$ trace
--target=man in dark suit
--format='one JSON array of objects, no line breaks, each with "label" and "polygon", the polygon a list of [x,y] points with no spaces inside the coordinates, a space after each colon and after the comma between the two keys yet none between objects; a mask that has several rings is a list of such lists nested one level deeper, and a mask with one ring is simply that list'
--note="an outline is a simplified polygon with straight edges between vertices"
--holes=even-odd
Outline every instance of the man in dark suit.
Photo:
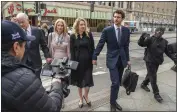
[{"label": "man in dark suit", "polygon": [[30,36],[32,35],[36,37],[37,38],[33,41],[27,42],[25,52],[25,54],[22,62],[26,64],[35,70],[36,72],[37,77],[41,78],[40,77],[40,75],[42,66],[42,62],[40,54],[40,47],[41,47],[44,54],[44,56],[46,59],[47,63],[51,62],[52,59],[50,57],[49,50],[46,43],[44,36],[41,30],[36,27],[30,26],[28,19],[28,16],[24,13],[19,13],[19,15],[18,13],[16,17],[18,21],[18,22],[23,29],[26,33],[26,34]]},{"label": "man in dark suit", "polygon": [[130,65],[129,56],[129,47],[130,37],[130,33],[129,29],[123,26],[121,26],[121,23],[125,17],[125,13],[121,10],[116,10],[113,14],[114,24],[113,26],[105,27],[107,28],[103,29],[101,37],[97,46],[94,53],[93,58],[93,64],[97,64],[97,57],[100,53],[106,41],[107,45],[107,59],[106,63],[108,68],[109,68],[111,81],[112,81],[111,89],[110,100],[111,111],[116,111],[116,109],[121,110],[122,110],[122,107],[116,102],[120,84],[121,82],[121,80],[124,69],[127,65],[127,64]]},{"label": "man in dark suit", "polygon": [[49,28],[48,33],[49,34],[53,32],[54,32],[54,27],[55,21],[53,19],[52,24],[53,25]]}]

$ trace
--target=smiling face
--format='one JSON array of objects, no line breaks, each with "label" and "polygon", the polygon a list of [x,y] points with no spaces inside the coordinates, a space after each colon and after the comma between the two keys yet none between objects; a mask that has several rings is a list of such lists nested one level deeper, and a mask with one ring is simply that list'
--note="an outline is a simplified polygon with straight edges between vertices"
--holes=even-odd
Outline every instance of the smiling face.
[{"label": "smiling face", "polygon": [[79,32],[85,32],[86,30],[86,25],[84,21],[82,19],[79,23],[78,30],[79,28]]},{"label": "smiling face", "polygon": [[58,22],[56,27],[58,28],[56,28],[58,33],[60,33],[60,34],[64,32],[64,24],[62,22]]},{"label": "smiling face", "polygon": [[28,28],[29,24],[28,20],[22,17],[20,17],[19,19],[18,17],[18,22],[21,27],[21,28],[26,29]]}]

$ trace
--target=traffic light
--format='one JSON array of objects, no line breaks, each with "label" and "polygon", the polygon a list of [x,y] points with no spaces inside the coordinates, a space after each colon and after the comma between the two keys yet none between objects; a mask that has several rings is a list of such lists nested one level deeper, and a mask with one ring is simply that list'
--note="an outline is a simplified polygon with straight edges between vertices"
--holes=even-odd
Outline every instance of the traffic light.
[{"label": "traffic light", "polygon": [[93,12],[94,12],[94,6],[95,2],[93,1],[91,1],[90,4],[90,11]]},{"label": "traffic light", "polygon": [[34,2],[34,5],[35,13],[38,13],[39,12],[38,7],[38,2]]},{"label": "traffic light", "polygon": [[40,5],[40,9],[46,9],[46,4],[42,3]]}]

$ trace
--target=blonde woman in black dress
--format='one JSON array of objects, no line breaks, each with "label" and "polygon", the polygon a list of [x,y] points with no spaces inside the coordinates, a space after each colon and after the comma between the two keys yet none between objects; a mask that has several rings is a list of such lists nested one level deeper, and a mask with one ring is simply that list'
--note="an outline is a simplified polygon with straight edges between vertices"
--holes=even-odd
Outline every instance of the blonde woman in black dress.
[{"label": "blonde woman in black dress", "polygon": [[[91,102],[88,97],[89,89],[90,87],[94,86],[92,73],[93,69],[92,61],[92,57],[94,50],[94,42],[92,34],[90,33],[88,29],[86,20],[82,18],[77,18],[79,19],[76,19],[74,24],[73,25],[73,33],[70,37],[70,46],[71,60],[78,61],[79,63],[77,70],[73,70],[71,76],[71,84],[76,86],[78,87],[79,97],[80,97],[79,106],[81,109],[83,106],[83,99],[85,100],[88,106],[91,106]],[[84,95],[82,91],[82,90],[84,89]]]}]

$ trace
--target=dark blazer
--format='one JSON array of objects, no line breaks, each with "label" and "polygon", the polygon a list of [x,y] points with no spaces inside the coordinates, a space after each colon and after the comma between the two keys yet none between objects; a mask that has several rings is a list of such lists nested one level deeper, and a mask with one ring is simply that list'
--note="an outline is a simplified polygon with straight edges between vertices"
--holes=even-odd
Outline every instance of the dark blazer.
[{"label": "dark blazer", "polygon": [[34,36],[37,38],[33,41],[31,41],[30,47],[25,49],[25,55],[24,53],[23,63],[25,63],[29,66],[36,69],[37,68],[41,68],[42,66],[42,62],[40,52],[40,48],[41,48],[44,54],[44,55],[45,58],[49,58],[50,57],[49,50],[47,46],[47,44],[45,40],[44,36],[41,30],[36,27],[31,26],[31,33],[33,34],[30,34]]},{"label": "dark blazer", "polygon": [[101,37],[98,44],[96,48],[93,56],[93,60],[97,60],[97,57],[100,53],[106,41],[107,45],[107,54],[106,58],[107,56],[106,62],[107,66],[109,69],[113,69],[116,65],[119,57],[120,55],[122,62],[123,66],[126,67],[127,65],[128,60],[129,62],[129,49],[130,37],[130,33],[129,29],[123,26],[121,26],[121,36],[120,43],[117,42],[116,34],[115,31],[114,26],[110,26],[103,29]]},{"label": "dark blazer", "polygon": [[[77,61],[79,53],[79,41],[78,37],[77,40],[75,34],[72,34],[70,37],[70,46],[71,60]],[[90,60],[92,61],[92,56],[95,48],[94,47],[94,41],[92,33],[89,33],[89,38],[88,39],[89,43],[88,48],[90,56]],[[86,37],[86,34],[82,35],[84,36],[85,35]]]}]

